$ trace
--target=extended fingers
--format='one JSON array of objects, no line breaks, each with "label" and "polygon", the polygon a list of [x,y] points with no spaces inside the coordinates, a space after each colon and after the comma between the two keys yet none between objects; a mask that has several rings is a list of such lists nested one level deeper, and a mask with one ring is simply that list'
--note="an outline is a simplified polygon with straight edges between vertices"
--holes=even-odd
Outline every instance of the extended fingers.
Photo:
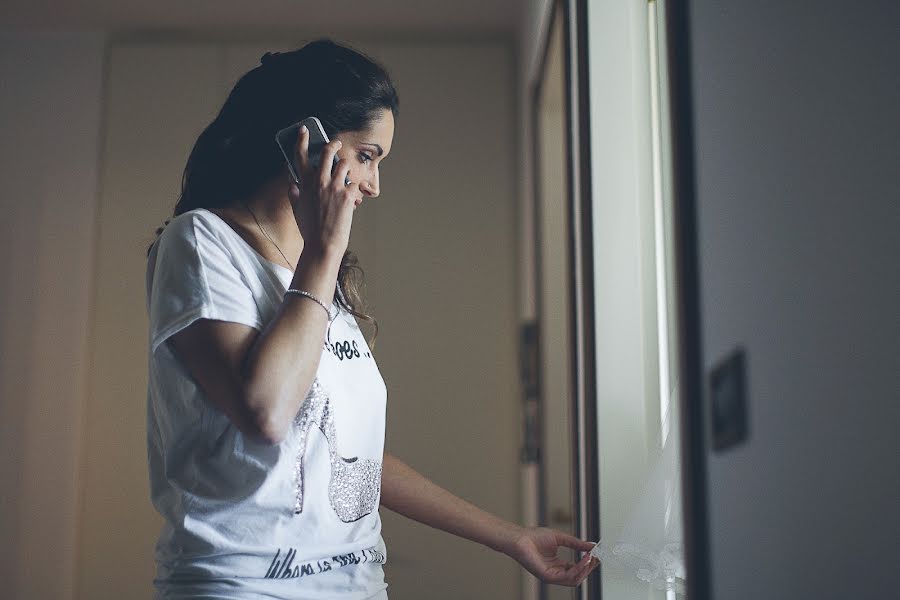
[{"label": "extended fingers", "polygon": [[557,543],[570,548],[586,552],[592,550],[596,544],[592,542],[582,540],[578,538],[561,532],[557,532]]},{"label": "extended fingers", "polygon": [[576,585],[578,585],[585,579],[590,575],[590,573],[600,565],[600,561],[595,557],[588,555],[588,560],[587,564],[581,572]]},{"label": "extended fingers", "polygon": [[587,553],[576,563],[559,560],[554,568],[549,569],[547,575],[546,582],[561,585],[576,587],[588,576],[599,563],[597,559]]},{"label": "extended fingers", "polygon": [[324,146],[321,157],[320,172],[320,184],[322,188],[326,188],[330,184],[332,177],[332,172],[335,155],[342,145],[341,140],[333,140]]},{"label": "extended fingers", "polygon": [[351,169],[350,160],[342,159],[338,161],[335,169],[332,182],[332,186],[338,189],[343,189],[348,178],[349,173]]},{"label": "extended fingers", "polygon": [[575,587],[581,584],[594,569],[598,566],[599,562],[588,553],[566,573],[566,584]]},{"label": "extended fingers", "polygon": [[[304,173],[309,170],[308,152],[309,140],[309,133],[307,127],[304,125],[300,127],[296,150],[297,160],[300,170]],[[300,176],[300,172],[296,175]]]}]

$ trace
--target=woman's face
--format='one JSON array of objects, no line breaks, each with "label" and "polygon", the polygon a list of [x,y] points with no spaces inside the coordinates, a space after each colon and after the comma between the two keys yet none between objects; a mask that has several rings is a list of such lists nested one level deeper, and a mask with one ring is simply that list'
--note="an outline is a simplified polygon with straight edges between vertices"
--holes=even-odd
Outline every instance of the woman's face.
[{"label": "woman's face", "polygon": [[368,129],[359,131],[347,131],[336,134],[333,138],[342,141],[342,148],[337,152],[339,159],[346,159],[350,167],[348,177],[351,182],[351,186],[358,187],[363,197],[377,197],[380,192],[379,165],[390,154],[394,131],[394,118],[392,112],[388,109],[383,109]]}]

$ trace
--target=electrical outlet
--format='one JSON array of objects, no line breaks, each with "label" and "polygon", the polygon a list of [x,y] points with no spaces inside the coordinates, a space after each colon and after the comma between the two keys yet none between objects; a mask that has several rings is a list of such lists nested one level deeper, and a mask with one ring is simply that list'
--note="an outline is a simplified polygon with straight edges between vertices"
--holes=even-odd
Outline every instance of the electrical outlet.
[{"label": "electrical outlet", "polygon": [[709,380],[713,448],[717,451],[722,451],[746,441],[748,434],[747,418],[746,369],[745,351],[739,348],[716,365],[711,372]]}]

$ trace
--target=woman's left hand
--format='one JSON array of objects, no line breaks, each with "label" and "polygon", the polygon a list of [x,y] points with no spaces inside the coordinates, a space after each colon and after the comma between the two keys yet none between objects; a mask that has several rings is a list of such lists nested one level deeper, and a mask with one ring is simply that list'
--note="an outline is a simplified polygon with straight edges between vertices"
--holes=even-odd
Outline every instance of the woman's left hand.
[{"label": "woman's left hand", "polygon": [[[542,527],[521,528],[510,545],[507,554],[516,560],[527,570],[545,583],[576,587],[600,564],[597,559],[592,557],[589,552],[595,544],[585,541],[559,531]],[[567,547],[586,553],[578,563],[569,562],[557,556],[560,547]]]}]

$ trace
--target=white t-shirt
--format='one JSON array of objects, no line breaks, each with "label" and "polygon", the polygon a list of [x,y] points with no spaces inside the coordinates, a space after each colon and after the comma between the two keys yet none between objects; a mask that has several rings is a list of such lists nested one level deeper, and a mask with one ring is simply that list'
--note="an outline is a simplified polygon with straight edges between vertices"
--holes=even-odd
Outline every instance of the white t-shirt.
[{"label": "white t-shirt", "polygon": [[147,434],[151,497],[154,505],[166,521],[156,547],[157,577],[154,581],[159,598],[201,598],[356,599],[386,598],[383,569],[386,553],[378,510],[385,423],[386,387],[369,348],[353,316],[331,304],[332,321],[314,381],[284,442],[268,446],[243,435],[220,410],[213,406],[164,341],[199,318],[241,323],[260,330],[273,318],[294,272],[263,258],[218,216],[202,208],[175,217],[155,242],[148,257],[149,367]]}]

